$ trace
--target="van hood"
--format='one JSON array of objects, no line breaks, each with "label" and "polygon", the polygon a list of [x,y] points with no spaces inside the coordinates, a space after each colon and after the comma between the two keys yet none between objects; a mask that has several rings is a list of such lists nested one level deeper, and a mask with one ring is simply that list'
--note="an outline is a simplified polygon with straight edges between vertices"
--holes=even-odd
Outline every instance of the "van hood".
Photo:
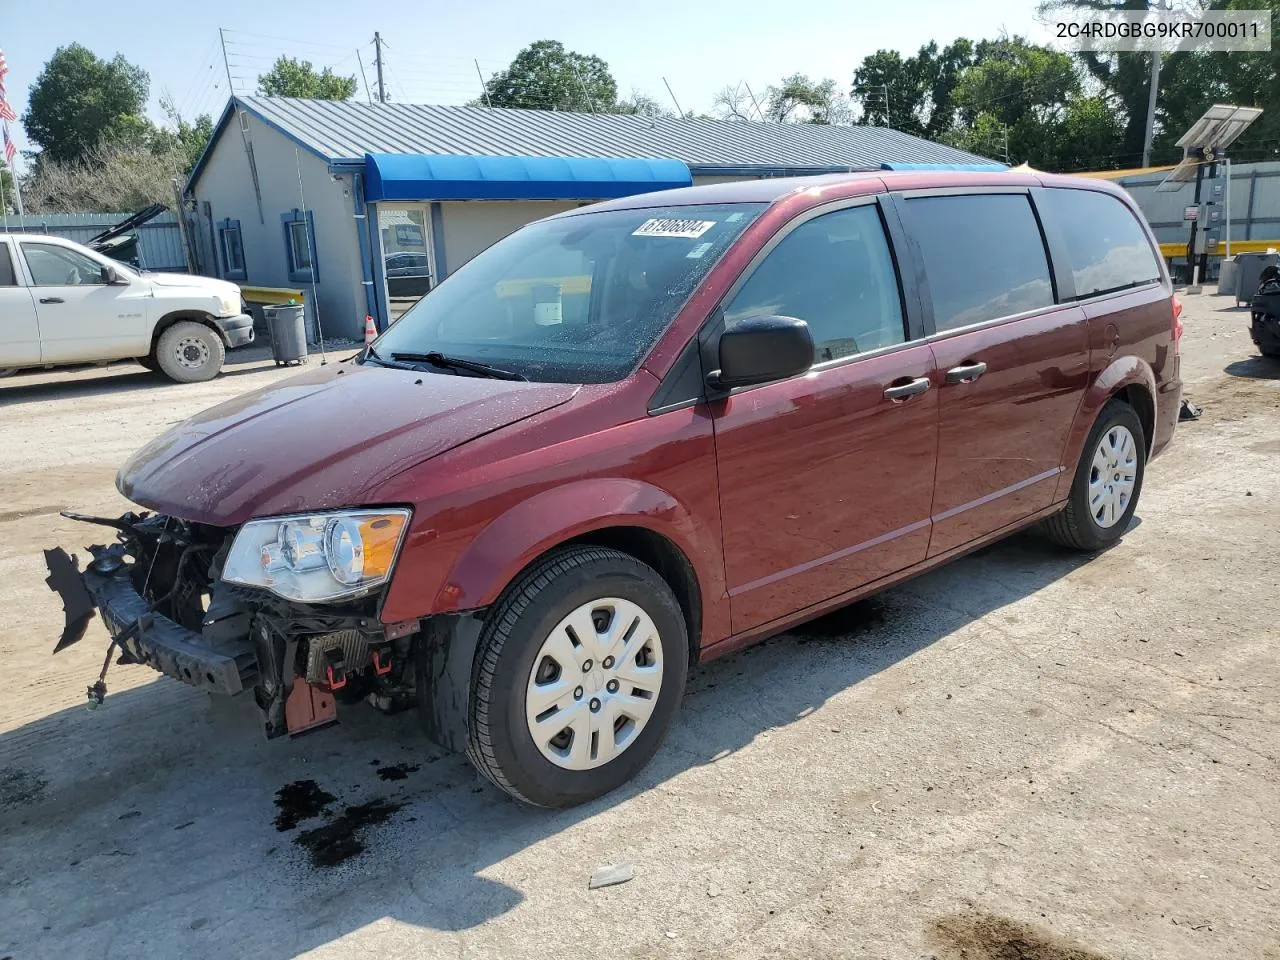
[{"label": "van hood", "polygon": [[116,479],[119,492],[137,504],[183,519],[222,526],[237,525],[253,517],[364,505],[369,492],[391,476],[463,443],[567,402],[580,389],[577,385],[515,382],[344,363],[330,365],[238,397],[202,412],[148,443],[121,467]]}]

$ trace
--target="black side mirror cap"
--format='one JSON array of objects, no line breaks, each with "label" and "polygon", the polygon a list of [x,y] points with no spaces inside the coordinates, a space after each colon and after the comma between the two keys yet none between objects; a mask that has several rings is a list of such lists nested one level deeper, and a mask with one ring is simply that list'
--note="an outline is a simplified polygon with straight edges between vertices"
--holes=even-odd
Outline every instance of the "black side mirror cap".
[{"label": "black side mirror cap", "polygon": [[806,321],[792,317],[768,315],[743,319],[727,326],[720,336],[718,348],[720,367],[707,375],[708,386],[715,390],[722,391],[784,379],[807,371],[814,363],[814,345]]}]

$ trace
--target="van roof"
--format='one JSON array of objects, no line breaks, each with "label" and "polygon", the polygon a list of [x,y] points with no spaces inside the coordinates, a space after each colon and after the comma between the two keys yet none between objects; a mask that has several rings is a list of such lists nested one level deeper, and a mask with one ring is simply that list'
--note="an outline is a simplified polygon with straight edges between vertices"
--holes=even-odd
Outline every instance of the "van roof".
[{"label": "van roof", "polygon": [[800,177],[754,179],[704,185],[633,195],[565,212],[557,216],[571,216],[581,212],[702,204],[755,202],[770,203],[803,191],[812,191],[814,203],[867,193],[971,186],[1059,186],[1122,194],[1122,189],[1106,181],[1029,171],[980,172],[951,170],[917,170],[913,171],[871,171]]}]

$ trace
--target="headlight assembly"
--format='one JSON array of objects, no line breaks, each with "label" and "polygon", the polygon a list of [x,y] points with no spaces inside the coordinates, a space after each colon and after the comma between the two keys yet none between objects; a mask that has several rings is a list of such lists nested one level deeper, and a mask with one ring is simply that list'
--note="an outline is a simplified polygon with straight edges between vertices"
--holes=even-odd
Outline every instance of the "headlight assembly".
[{"label": "headlight assembly", "polygon": [[344,511],[252,520],[244,525],[236,535],[222,571],[223,581],[261,587],[287,599],[310,603],[332,602],[361,596],[388,580],[411,516],[408,509],[381,509]]},{"label": "headlight assembly", "polygon": [[218,297],[219,304],[222,316],[234,316],[240,313],[241,300],[238,292],[235,294]]}]

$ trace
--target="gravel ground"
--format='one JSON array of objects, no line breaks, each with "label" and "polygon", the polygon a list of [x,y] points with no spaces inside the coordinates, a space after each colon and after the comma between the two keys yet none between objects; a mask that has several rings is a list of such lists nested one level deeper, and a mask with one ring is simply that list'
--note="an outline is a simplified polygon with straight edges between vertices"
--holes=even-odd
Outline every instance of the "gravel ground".
[{"label": "gravel ground", "polygon": [[[350,708],[337,728],[295,741],[262,741],[252,706],[217,701],[139,668],[113,668],[106,706],[90,714],[81,705],[104,655],[102,627],[55,660],[48,655],[61,626],[60,604],[43,583],[42,547],[83,548],[87,530],[56,516],[65,507],[109,514],[125,507],[111,483],[118,463],[149,437],[208,404],[289,374],[261,360],[241,359],[210,384],[171,386],[131,365],[19,377],[0,382],[0,582],[4,583],[0,657],[13,681],[0,717],[0,957],[483,957],[919,957],[1034,960],[1231,957],[1280,959],[1280,825],[1277,502],[1280,497],[1280,363],[1259,359],[1245,331],[1246,313],[1212,296],[1187,297],[1184,373],[1188,394],[1206,410],[1150,469],[1136,524],[1116,548],[1089,561],[1027,535],[1017,537],[749,651],[696,670],[672,736],[638,782],[583,809],[552,813],[522,809],[482,783],[464,760],[428,745],[409,714],[390,719]],[[279,831],[276,790],[307,779],[331,796],[324,813]],[[634,880],[588,891],[592,871],[611,862],[631,865]],[[327,843],[354,823],[357,846]]]}]

